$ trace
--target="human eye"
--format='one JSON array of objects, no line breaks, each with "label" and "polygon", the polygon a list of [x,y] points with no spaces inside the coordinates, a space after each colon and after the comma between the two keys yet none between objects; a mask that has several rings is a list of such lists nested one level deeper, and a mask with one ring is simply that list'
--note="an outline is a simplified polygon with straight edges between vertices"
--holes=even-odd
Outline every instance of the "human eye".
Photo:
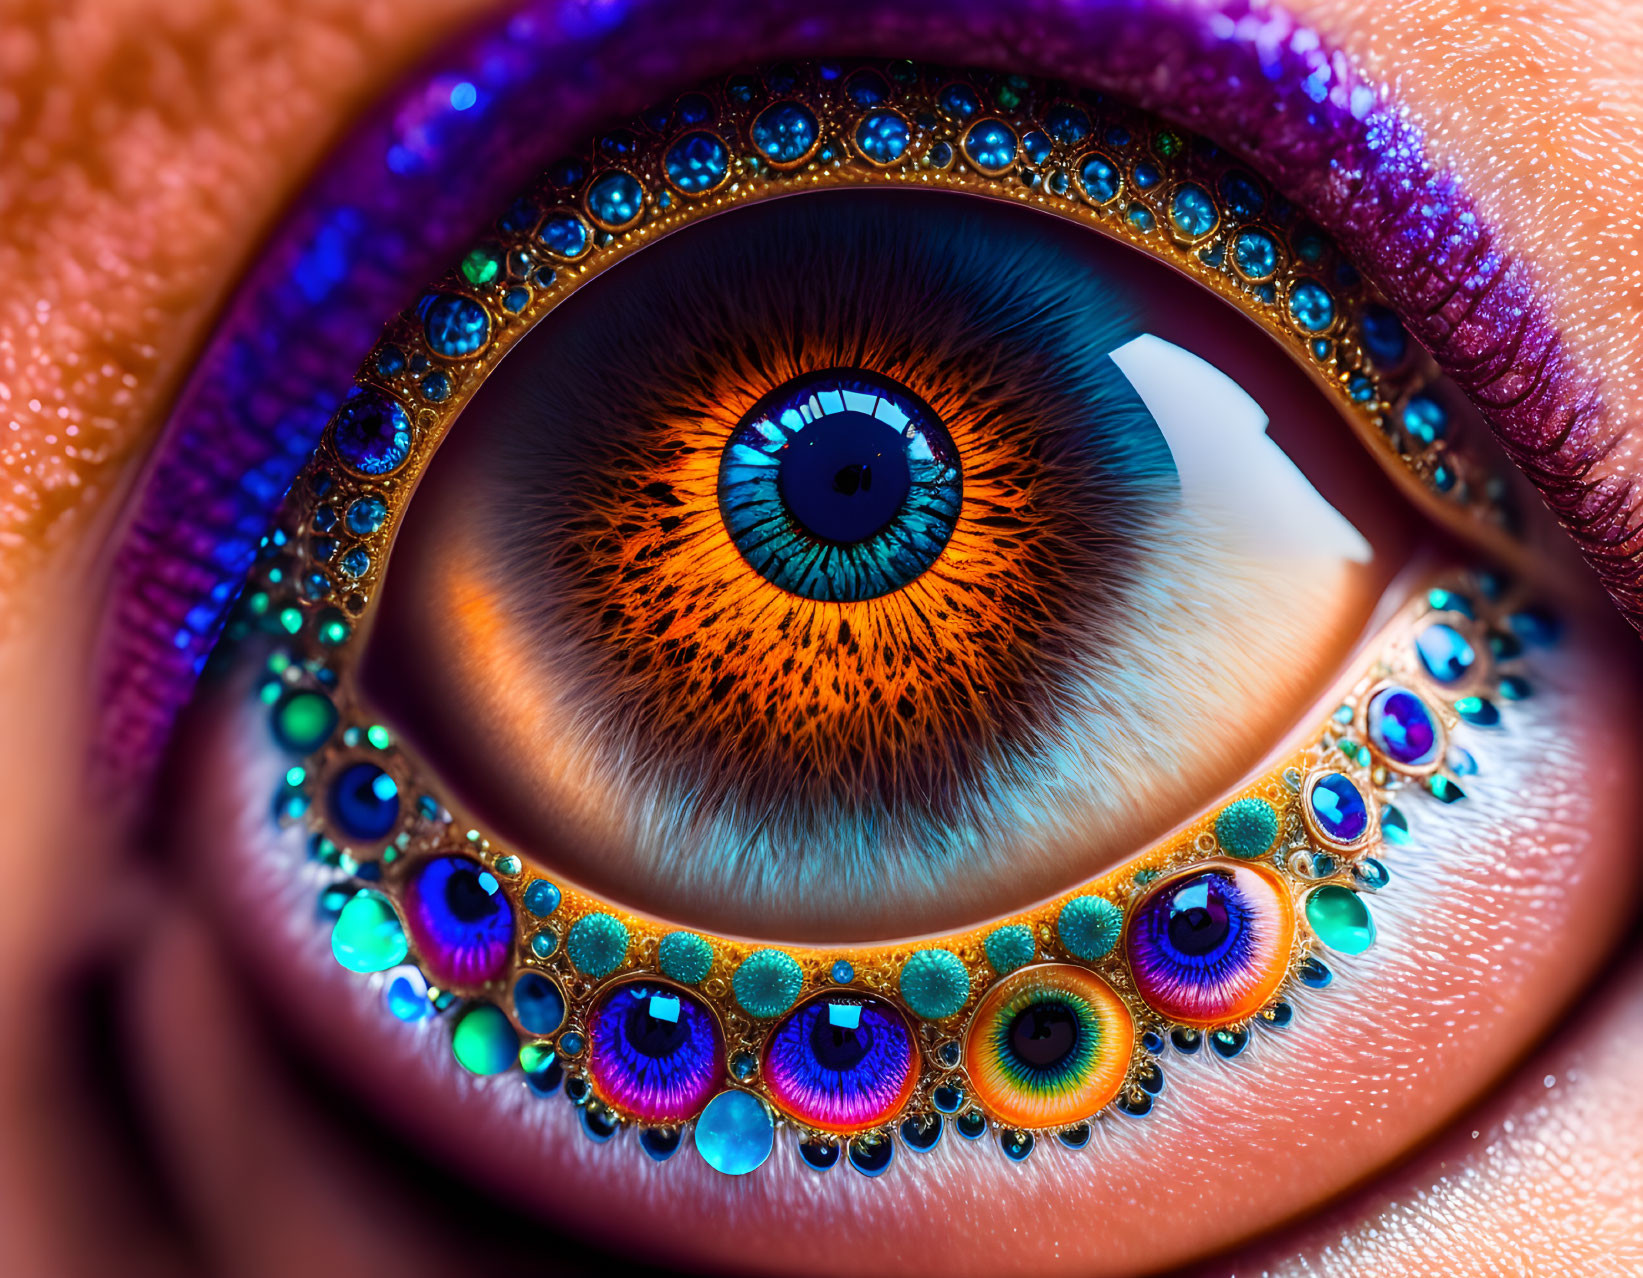
[{"label": "human eye", "polygon": [[[1117,1272],[1175,1262],[1248,1231],[1227,1187],[1257,1175],[1272,1185],[1259,1224],[1305,1209],[1421,1137],[1524,1044],[1602,954],[1629,900],[1628,846],[1608,814],[1632,756],[1631,686],[1611,618],[1469,400],[1420,345],[1482,321],[1404,308],[1260,166],[1110,90],[1004,67],[961,69],[887,55],[714,67],[562,147],[373,345],[271,523],[178,743],[171,790],[176,842],[242,931],[246,958],[305,1033],[331,1038],[355,1087],[465,1173],[575,1232],[639,1191],[661,1220],[750,1220],[746,1230],[684,1229],[661,1258],[684,1267],[802,1268],[782,1251],[850,1212],[852,1246],[908,1231],[936,1253],[1004,1245],[980,1205],[1063,1196],[1065,1210],[1102,1212]],[[1536,367],[1471,365],[1477,403],[1508,420],[1580,421],[1594,401],[1538,347]],[[442,106],[386,159],[411,167],[445,115],[481,108],[484,84],[447,76]],[[1041,1220],[1030,1251],[1083,1266],[1093,1255]],[[323,234],[293,274],[334,288]],[[1506,998],[1450,1004],[1488,966]],[[1495,278],[1480,259],[1447,295],[1485,294]],[[1200,1221],[1175,1244],[1154,1236],[1162,1212]],[[1297,1139],[1337,1150],[1278,1165]],[[1381,1097],[1383,1057],[1408,1074]],[[1344,89],[1346,117],[1375,115]],[[370,234],[337,213],[335,236]]]}]

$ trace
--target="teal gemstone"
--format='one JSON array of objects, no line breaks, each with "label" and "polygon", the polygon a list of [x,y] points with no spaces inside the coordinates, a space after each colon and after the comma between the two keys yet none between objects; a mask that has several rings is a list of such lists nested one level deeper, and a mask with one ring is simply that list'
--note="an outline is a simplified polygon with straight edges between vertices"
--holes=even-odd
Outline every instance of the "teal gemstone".
[{"label": "teal gemstone", "polygon": [[510,1068],[518,1058],[519,1045],[517,1035],[507,1018],[497,1007],[488,1003],[475,1003],[463,1012],[453,1031],[452,1051],[459,1064],[472,1073],[483,1076],[499,1074]]},{"label": "teal gemstone", "polygon": [[1318,939],[1333,950],[1352,955],[1363,953],[1374,942],[1376,934],[1372,917],[1366,904],[1360,895],[1342,886],[1326,885],[1312,892],[1306,902],[1307,920]]},{"label": "teal gemstone", "polygon": [[1302,280],[1296,284],[1290,293],[1288,307],[1291,318],[1305,332],[1318,333],[1328,329],[1334,320],[1335,308],[1333,297],[1319,284],[1312,280]]},{"label": "teal gemstone", "polygon": [[571,928],[566,944],[567,955],[576,967],[590,976],[601,978],[616,970],[625,958],[630,940],[628,930],[620,920],[607,913],[595,913],[583,917]]},{"label": "teal gemstone", "polygon": [[526,909],[535,917],[542,918],[552,914],[558,907],[562,899],[561,893],[555,884],[546,880],[536,880],[531,883],[525,891],[523,899]]},{"label": "teal gemstone", "polygon": [[1467,722],[1479,726],[1489,727],[1497,725],[1500,721],[1499,709],[1489,700],[1475,696],[1468,696],[1458,699],[1454,704],[1455,711]]},{"label": "teal gemstone", "polygon": [[1215,821],[1215,836],[1222,848],[1233,856],[1248,859],[1260,857],[1269,851],[1278,836],[1279,824],[1277,813],[1269,802],[1261,798],[1251,797],[1235,801],[1221,810]]},{"label": "teal gemstone", "polygon": [[1122,911],[1116,904],[1098,896],[1072,898],[1063,906],[1057,919],[1057,931],[1062,944],[1071,955],[1086,960],[1095,960],[1106,956],[1116,944],[1122,929]]},{"label": "teal gemstone", "polygon": [[847,960],[841,959],[836,961],[832,966],[830,975],[834,983],[841,985],[849,985],[855,978],[855,972],[853,966]]},{"label": "teal gemstone", "polygon": [[774,1124],[768,1109],[756,1096],[742,1090],[725,1090],[709,1101],[696,1122],[694,1137],[697,1149],[704,1161],[715,1170],[727,1175],[743,1175],[753,1171],[764,1163],[774,1147]]},{"label": "teal gemstone", "polygon": [[905,963],[900,975],[899,986],[904,1001],[916,1015],[929,1020],[939,1020],[957,1013],[968,999],[970,991],[969,973],[955,954],[942,949],[916,951]]},{"label": "teal gemstone", "polygon": [[752,1017],[767,1018],[780,1015],[789,1009],[796,1000],[803,985],[803,971],[797,960],[780,950],[765,949],[753,952],[738,968],[732,978],[733,991],[738,1002]]},{"label": "teal gemstone", "polygon": [[308,754],[320,748],[330,737],[338,721],[338,713],[330,698],[314,691],[298,691],[284,698],[273,712],[273,731],[280,744],[293,754]]},{"label": "teal gemstone", "polygon": [[984,947],[988,961],[998,975],[1004,975],[1030,963],[1034,959],[1035,949],[1031,930],[1025,925],[1015,924],[997,928],[986,937]]},{"label": "teal gemstone", "polygon": [[538,958],[546,958],[552,955],[557,948],[557,938],[553,932],[545,930],[536,933],[531,939],[531,950]]},{"label": "teal gemstone", "polygon": [[1440,775],[1432,775],[1427,780],[1427,787],[1431,793],[1443,803],[1450,804],[1460,801],[1466,797],[1464,790],[1453,781]]},{"label": "teal gemstone", "polygon": [[1218,222],[1218,215],[1213,201],[1208,192],[1196,184],[1188,183],[1179,188],[1174,195],[1170,208],[1171,220],[1178,232],[1191,239],[1198,239],[1210,233]]},{"label": "teal gemstone", "polygon": [[1256,230],[1247,230],[1240,233],[1234,242],[1233,259],[1239,271],[1249,279],[1258,281],[1270,278],[1276,271],[1278,263],[1278,248],[1276,242],[1264,232]]},{"label": "teal gemstone", "polygon": [[675,931],[663,937],[658,948],[658,961],[661,972],[670,979],[693,985],[704,979],[711,969],[713,961],[712,947],[704,938],[691,932]]},{"label": "teal gemstone", "polygon": [[332,932],[332,952],[338,963],[348,970],[361,973],[381,972],[396,966],[405,960],[408,949],[405,934],[391,903],[383,894],[370,889],[361,889],[342,906]]},{"label": "teal gemstone", "polygon": [[1409,846],[1412,841],[1409,830],[1407,819],[1400,809],[1392,805],[1384,805],[1381,811],[1381,830],[1384,841],[1401,846]]}]

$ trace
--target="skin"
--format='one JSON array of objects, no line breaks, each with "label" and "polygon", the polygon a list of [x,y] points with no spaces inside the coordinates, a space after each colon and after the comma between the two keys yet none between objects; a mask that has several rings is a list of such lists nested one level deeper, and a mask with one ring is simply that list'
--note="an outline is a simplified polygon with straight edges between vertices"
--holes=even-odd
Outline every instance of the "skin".
[{"label": "skin", "polygon": [[[490,6],[473,0],[407,0],[373,5],[291,0],[279,11],[257,0],[82,0],[74,6],[13,1],[0,16],[0,267],[9,286],[0,308],[0,453],[9,481],[0,492],[0,707],[0,792],[7,891],[0,901],[0,1022],[13,1028],[0,1052],[0,1255],[10,1273],[77,1273],[118,1263],[122,1272],[448,1271],[476,1259],[463,1217],[483,1201],[458,1195],[457,1210],[390,1215],[395,1192],[379,1165],[381,1136],[337,1124],[324,1098],[283,1067],[282,1044],[244,998],[206,895],[170,884],[130,854],[139,795],[86,795],[81,780],[90,710],[85,679],[117,514],[216,309],[278,212],[347,120],[415,59]],[[1603,376],[1617,446],[1601,469],[1622,478],[1637,469],[1643,319],[1643,19],[1628,2],[1478,5],[1420,0],[1376,5],[1320,1],[1289,6],[1395,89],[1519,255],[1535,265],[1566,342]],[[1521,1035],[1454,1084],[1441,1111],[1477,1106],[1426,1148],[1409,1153],[1423,1129],[1363,1155],[1365,1168],[1404,1153],[1396,1170],[1206,1273],[1631,1273],[1643,1260],[1643,1135],[1634,1080],[1643,1027],[1643,966],[1625,957],[1536,1056],[1514,1070]],[[1573,989],[1612,948],[1632,905],[1612,897],[1564,920],[1587,931],[1560,988]],[[109,969],[121,976],[117,1048],[87,1037],[77,1010]],[[113,1049],[130,1068],[125,1110],[100,1064]],[[1609,831],[1614,864],[1631,847]]]}]

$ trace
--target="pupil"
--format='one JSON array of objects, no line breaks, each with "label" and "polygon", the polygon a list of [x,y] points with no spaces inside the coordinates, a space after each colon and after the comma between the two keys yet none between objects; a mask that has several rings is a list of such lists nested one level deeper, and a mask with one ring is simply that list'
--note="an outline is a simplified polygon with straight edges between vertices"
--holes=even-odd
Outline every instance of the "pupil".
[{"label": "pupil", "polygon": [[1009,1029],[1009,1041],[1012,1053],[1024,1064],[1037,1070],[1050,1070],[1062,1064],[1077,1050],[1080,1034],[1078,1019],[1072,1008],[1060,1001],[1030,1005],[1016,1016]]},{"label": "pupil", "polygon": [[861,543],[884,529],[900,511],[910,489],[911,477],[903,436],[887,423],[862,412],[847,411],[829,414],[810,423],[791,438],[781,452],[778,487],[783,502],[796,522],[816,539],[841,544]]},{"label": "pupil", "polygon": [[1208,882],[1199,882],[1185,886],[1173,901],[1168,926],[1168,937],[1171,945],[1181,956],[1197,958],[1212,953],[1225,944],[1231,929],[1231,922],[1222,893]]},{"label": "pupil", "polygon": [[624,1030],[627,1042],[639,1054],[654,1059],[660,1059],[673,1055],[687,1043],[690,1037],[690,1031],[682,1014],[672,1021],[653,1017],[650,1012],[650,997],[648,991],[638,994],[625,1019]]},{"label": "pupil", "polygon": [[446,884],[444,893],[446,906],[452,916],[461,923],[474,924],[490,918],[498,908],[498,900],[481,886],[478,873],[468,869],[461,869],[452,873]]},{"label": "pupil", "polygon": [[855,1069],[871,1050],[873,1042],[870,1029],[859,1025],[855,1028],[847,1028],[830,1024],[825,1014],[818,1017],[809,1037],[815,1061],[825,1069],[842,1073]]}]

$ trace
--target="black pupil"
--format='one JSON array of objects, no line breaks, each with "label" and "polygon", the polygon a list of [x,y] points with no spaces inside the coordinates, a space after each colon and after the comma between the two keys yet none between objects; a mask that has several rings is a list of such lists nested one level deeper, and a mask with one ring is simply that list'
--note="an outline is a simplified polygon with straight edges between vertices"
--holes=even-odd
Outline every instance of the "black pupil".
[{"label": "black pupil", "polygon": [[637,1052],[654,1060],[671,1056],[689,1041],[690,1032],[682,1013],[670,995],[668,1001],[677,1009],[673,1020],[651,1015],[652,996],[647,992],[639,992],[627,1013],[624,1028],[627,1043]]},{"label": "black pupil", "polygon": [[873,1041],[870,1027],[860,1023],[854,1029],[832,1024],[828,1012],[824,1010],[817,1018],[810,1035],[811,1046],[816,1062],[823,1068],[838,1072],[845,1072],[855,1069],[872,1049]]},{"label": "black pupil", "polygon": [[1077,1050],[1080,1032],[1078,1019],[1072,1008],[1061,1002],[1035,1003],[1018,1013],[1010,1027],[1009,1040],[1011,1051],[1020,1062],[1034,1069],[1052,1069],[1063,1063]]},{"label": "black pupil", "polygon": [[445,903],[452,916],[460,922],[467,924],[479,923],[491,917],[498,908],[498,901],[481,885],[478,871],[466,869],[460,869],[452,873],[445,886]]},{"label": "black pupil", "polygon": [[1230,927],[1230,920],[1223,895],[1213,880],[1204,880],[1182,888],[1172,904],[1168,927],[1169,942],[1178,953],[1187,957],[1201,957],[1215,951],[1226,942]]},{"label": "black pupil", "polygon": [[911,479],[903,436],[890,425],[865,413],[846,411],[822,417],[801,429],[781,451],[778,487],[788,511],[805,530],[818,539],[839,544],[855,544],[874,536],[895,518],[909,493]]}]

